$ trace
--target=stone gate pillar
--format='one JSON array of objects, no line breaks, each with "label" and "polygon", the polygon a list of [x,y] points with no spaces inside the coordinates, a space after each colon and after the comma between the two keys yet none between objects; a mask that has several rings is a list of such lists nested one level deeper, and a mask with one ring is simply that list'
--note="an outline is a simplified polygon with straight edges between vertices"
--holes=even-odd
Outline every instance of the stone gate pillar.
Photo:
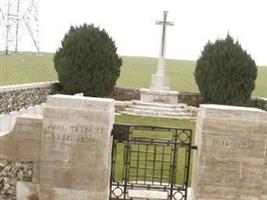
[{"label": "stone gate pillar", "polygon": [[267,198],[267,137],[267,112],[253,108],[213,105],[201,105],[199,114],[197,120],[196,138],[195,138],[198,149],[194,156],[193,169],[193,200],[266,200]]},{"label": "stone gate pillar", "polygon": [[49,96],[44,111],[43,128],[41,136],[40,174],[40,191],[39,195],[40,200],[109,200],[109,195],[110,172],[111,154],[111,131],[113,127],[114,117],[114,100],[108,99],[94,98],[73,96],[61,95]]}]

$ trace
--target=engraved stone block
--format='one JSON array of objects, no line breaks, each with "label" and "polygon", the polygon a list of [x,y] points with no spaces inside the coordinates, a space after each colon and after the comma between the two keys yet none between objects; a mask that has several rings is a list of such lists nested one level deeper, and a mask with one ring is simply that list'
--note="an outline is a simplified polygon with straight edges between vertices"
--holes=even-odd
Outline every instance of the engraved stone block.
[{"label": "engraved stone block", "polygon": [[197,126],[195,139],[198,149],[194,156],[193,169],[193,200],[245,200],[251,199],[262,200],[266,194],[264,188],[266,184],[266,175],[265,169],[267,168],[266,161],[267,157],[266,153],[267,149],[267,112],[258,109],[228,106],[212,105],[201,105],[199,114],[197,118]]}]

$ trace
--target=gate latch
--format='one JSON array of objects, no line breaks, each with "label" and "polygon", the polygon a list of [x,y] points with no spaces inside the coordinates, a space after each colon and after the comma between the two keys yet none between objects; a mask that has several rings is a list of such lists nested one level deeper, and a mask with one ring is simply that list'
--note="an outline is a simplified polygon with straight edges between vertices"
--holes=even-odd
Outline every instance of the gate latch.
[{"label": "gate latch", "polygon": [[191,148],[193,150],[197,150],[198,149],[197,145],[192,145]]}]

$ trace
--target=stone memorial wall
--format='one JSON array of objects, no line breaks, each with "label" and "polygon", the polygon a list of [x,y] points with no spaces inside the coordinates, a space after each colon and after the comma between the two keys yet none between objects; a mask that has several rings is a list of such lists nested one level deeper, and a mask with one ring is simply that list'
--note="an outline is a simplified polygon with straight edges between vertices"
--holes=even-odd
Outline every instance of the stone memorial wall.
[{"label": "stone memorial wall", "polygon": [[[35,200],[108,200],[110,187],[111,146],[112,142],[111,132],[114,121],[114,100],[109,99],[62,95],[49,96],[42,115],[23,115],[18,118],[13,130],[0,138],[0,199]],[[212,105],[201,105],[197,121],[196,135],[195,137],[198,148],[194,156],[192,182],[192,200],[267,200],[267,112],[253,108]]]},{"label": "stone memorial wall", "polygon": [[[114,117],[114,101],[110,99],[105,99],[60,95],[54,95],[48,97],[43,116],[28,115],[19,117],[12,132],[0,138],[0,158],[4,159],[13,160],[19,163],[31,163],[32,176],[30,182],[25,182],[25,179],[21,178],[13,179],[13,196],[16,195],[16,200],[23,200],[27,199],[32,200],[85,200],[89,199],[100,200],[109,199],[109,189],[111,146],[112,141],[111,136],[111,131],[113,127]],[[16,191],[14,191],[14,184],[17,180]],[[24,169],[28,172],[28,168]]]}]

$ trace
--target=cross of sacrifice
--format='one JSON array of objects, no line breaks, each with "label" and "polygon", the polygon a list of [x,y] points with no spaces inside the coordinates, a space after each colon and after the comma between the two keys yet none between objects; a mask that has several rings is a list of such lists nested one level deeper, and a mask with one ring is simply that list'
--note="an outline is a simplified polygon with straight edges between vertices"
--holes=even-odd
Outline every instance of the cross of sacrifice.
[{"label": "cross of sacrifice", "polygon": [[164,61],[165,57],[166,39],[166,29],[167,25],[172,26],[174,25],[174,23],[169,21],[167,21],[167,17],[168,11],[164,11],[163,14],[163,21],[156,21],[157,26],[158,25],[162,25],[162,31],[161,46],[160,53],[158,67],[157,74],[165,74],[165,65]]}]

